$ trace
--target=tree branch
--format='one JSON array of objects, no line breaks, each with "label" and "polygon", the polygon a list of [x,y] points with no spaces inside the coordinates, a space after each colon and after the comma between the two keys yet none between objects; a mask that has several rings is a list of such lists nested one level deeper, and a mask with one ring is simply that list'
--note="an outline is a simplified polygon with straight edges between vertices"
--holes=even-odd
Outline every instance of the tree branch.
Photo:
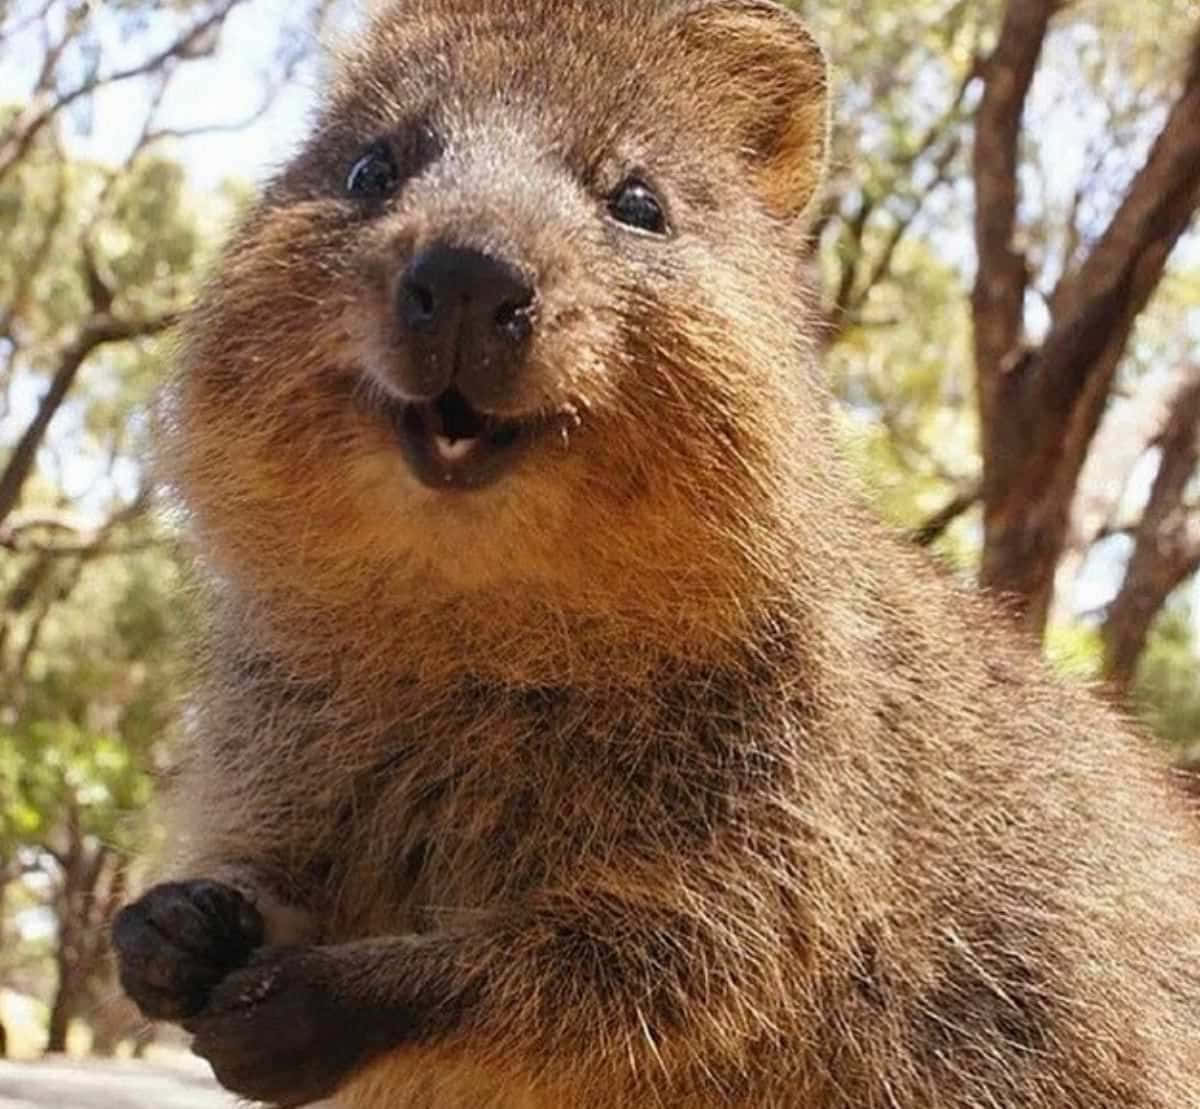
[{"label": "tree branch", "polygon": [[7,305],[0,312],[0,336],[6,337],[16,345],[20,341],[14,333],[16,321],[27,308],[34,284],[49,257],[66,214],[66,176],[60,164],[54,168],[55,180],[54,205],[39,232],[38,242],[28,257],[24,259],[16,274]]},{"label": "tree branch", "polygon": [[1145,511],[1135,533],[1135,547],[1119,591],[1111,605],[1102,628],[1105,678],[1118,695],[1127,694],[1153,620],[1172,591],[1200,568],[1200,517],[1186,504],[1184,495],[1200,463],[1200,366],[1196,366],[1176,400],[1159,441],[1162,456]]},{"label": "tree branch", "polygon": [[212,34],[224,21],[232,9],[245,0],[222,0],[218,7],[206,17],[193,25],[168,46],[138,63],[103,76],[97,75],[62,93],[40,108],[33,106],[19,119],[0,145],[0,181],[25,156],[37,135],[62,111],[81,98],[93,93],[100,88],[151,74],[173,61],[209,55],[216,44]]},{"label": "tree branch", "polygon": [[[113,532],[143,516],[150,506],[149,487],[142,489],[133,500],[116,511],[98,527],[90,528],[80,521],[60,513],[40,512],[28,515],[13,513],[7,525],[0,525],[0,547],[18,554],[31,554],[51,558],[77,557],[85,561],[101,556],[132,553],[160,546],[164,540],[156,537],[137,539],[118,544],[111,541]],[[70,541],[39,542],[29,538],[29,533],[39,529],[73,533]]]},{"label": "tree branch", "polygon": [[1185,367],[1154,380],[1141,383],[1134,395],[1120,405],[1110,405],[1091,446],[1077,489],[1072,508],[1070,526],[1065,546],[1067,558],[1081,564],[1088,549],[1101,538],[1130,531],[1114,524],[1113,517],[1122,497],[1130,473],[1138,461],[1151,446],[1156,446],[1164,433],[1174,406],[1197,372],[1195,367]]},{"label": "tree branch", "polygon": [[73,385],[82,365],[94,351],[105,344],[153,335],[171,327],[176,317],[172,314],[135,321],[128,321],[105,314],[92,317],[84,326],[77,338],[63,352],[46,393],[42,397],[35,414],[14,448],[0,477],[0,523],[6,520],[17,504],[26,481],[33,468],[37,453],[51,422]]},{"label": "tree branch", "polygon": [[952,523],[972,508],[980,499],[980,486],[976,484],[959,492],[939,510],[934,513],[910,533],[910,540],[920,546],[930,546],[941,536]]},{"label": "tree branch", "polygon": [[924,208],[925,203],[934,191],[949,180],[949,168],[959,149],[957,137],[952,139],[934,161],[935,176],[926,188],[912,200],[910,209],[904,216],[896,219],[865,280],[849,300],[846,308],[852,313],[861,309],[873,289],[890,274],[892,262],[898,247]]},{"label": "tree branch", "polygon": [[[851,326],[861,326],[860,310],[873,289],[890,274],[892,261],[899,245],[922,212],[929,197],[948,180],[949,167],[960,149],[959,139],[953,132],[964,116],[962,105],[968,88],[979,72],[978,64],[972,64],[963,76],[949,105],[911,149],[893,160],[891,180],[881,198],[880,190],[864,194],[854,214],[843,222],[843,231],[849,235],[849,249],[843,252],[841,271],[837,289],[827,312],[827,326],[822,336],[825,346],[831,345]],[[949,140],[933,160],[934,178],[926,187],[904,196],[909,208],[900,216],[891,213],[886,201],[900,192],[896,186],[902,176],[907,176],[918,161],[932,152],[948,134]],[[893,224],[869,268],[864,242],[866,228],[879,207],[893,216]],[[832,209],[823,216],[825,225],[837,213],[836,199]]]},{"label": "tree branch", "polygon": [[31,27],[44,22],[47,15],[56,0],[43,0],[40,6],[20,20],[5,27],[0,21],[0,44]]},{"label": "tree branch", "polygon": [[985,429],[989,424],[995,384],[1021,337],[1023,300],[1027,281],[1025,259],[1013,248],[1018,196],[1018,142],[1025,103],[1055,6],[1053,0],[1010,0],[995,48],[982,66],[984,91],[975,119],[973,162],[975,197],[974,234],[978,268],[972,294],[977,368]]},{"label": "tree branch", "polygon": [[[1055,293],[1056,319],[1039,358],[1038,372],[1044,383],[1042,400],[1061,414],[1069,412],[1095,375],[1111,374],[1125,348],[1134,323],[1160,281],[1171,250],[1190,223],[1200,201],[1200,33],[1193,46],[1182,89],[1143,166],[1135,176],[1111,222],[1070,280]],[[1107,387],[1094,403],[1101,411],[1107,399]]]},{"label": "tree branch", "polygon": [[[1041,346],[1023,350],[1018,346],[1027,278],[1016,272],[1016,257],[1000,239],[1000,232],[1011,234],[1013,213],[999,217],[991,210],[1015,201],[1015,179],[996,189],[985,158],[978,158],[977,211],[981,262],[973,303],[984,460],[985,543],[981,571],[983,586],[1014,598],[1028,629],[1039,636],[1044,627],[1079,477],[1111,396],[1114,377],[1135,323],[1161,279],[1169,254],[1200,203],[1200,36],[1193,45],[1180,92],[1148,156],[1112,220],[1070,280],[1058,289],[1049,334]],[[991,130],[1005,121],[982,113],[977,126],[977,156],[995,143]],[[1035,5],[1035,0],[1013,0],[1009,13]],[[1011,160],[1002,168],[1016,170]]]}]

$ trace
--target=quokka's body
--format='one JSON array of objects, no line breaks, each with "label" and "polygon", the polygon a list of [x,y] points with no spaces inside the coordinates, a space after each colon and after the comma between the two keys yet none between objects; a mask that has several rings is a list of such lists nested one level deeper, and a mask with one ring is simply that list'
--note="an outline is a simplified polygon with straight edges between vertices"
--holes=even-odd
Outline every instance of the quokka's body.
[{"label": "quokka's body", "polygon": [[182,1021],[231,1090],[284,1107],[330,1098],[341,1109],[609,1109],[613,1107],[836,1109],[1193,1109],[1200,1101],[1200,854],[1186,813],[1141,739],[1088,695],[1055,681],[979,597],[959,591],[861,509],[828,425],[802,274],[806,214],[822,174],[827,116],[824,60],[796,18],[765,1],[417,0],[386,5],[338,64],[311,139],[244,221],[189,324],[161,435],[164,471],[189,514],[209,603],[204,662],[170,806],[177,877],[123,912],[115,932],[125,985],[149,1014]]}]

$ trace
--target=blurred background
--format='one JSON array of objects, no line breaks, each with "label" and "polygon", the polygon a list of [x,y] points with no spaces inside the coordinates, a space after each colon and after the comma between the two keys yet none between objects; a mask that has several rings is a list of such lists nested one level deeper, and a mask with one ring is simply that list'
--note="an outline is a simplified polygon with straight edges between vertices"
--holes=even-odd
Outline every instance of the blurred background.
[{"label": "blurred background", "polygon": [[[957,573],[1008,595],[1015,614],[1058,665],[1138,715],[1179,771],[1200,759],[1200,477],[1200,0],[833,0],[797,3],[831,53],[837,76],[835,163],[813,237],[827,360],[847,445],[879,510]],[[104,937],[113,911],[139,884],[138,856],[154,846],[155,828],[145,817],[186,676],[180,645],[189,621],[169,519],[155,510],[147,483],[145,406],[169,359],[170,330],[240,207],[301,136],[322,68],[320,43],[353,26],[361,13],[336,0],[0,0],[0,1025],[0,1055],[153,1056],[155,1035],[118,996]],[[173,1105],[163,1092],[129,1104]]]}]

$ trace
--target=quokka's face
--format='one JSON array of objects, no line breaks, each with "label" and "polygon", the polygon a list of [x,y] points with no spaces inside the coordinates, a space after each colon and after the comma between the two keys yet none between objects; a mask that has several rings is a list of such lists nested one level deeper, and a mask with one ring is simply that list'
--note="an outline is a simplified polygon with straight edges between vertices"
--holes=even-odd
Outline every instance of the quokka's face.
[{"label": "quokka's face", "polygon": [[602,543],[595,529],[629,528],[631,515],[651,531],[709,514],[713,497],[750,485],[774,402],[796,383],[773,365],[788,358],[798,318],[791,235],[818,179],[824,132],[824,69],[819,53],[791,15],[757,0],[694,4],[418,0],[388,5],[340,64],[305,149],[266,189],[195,315],[172,415],[179,483],[200,520],[229,535],[255,533],[254,552],[269,534],[293,551],[301,576],[344,558],[457,567],[453,576],[479,581],[539,562],[552,566]]}]

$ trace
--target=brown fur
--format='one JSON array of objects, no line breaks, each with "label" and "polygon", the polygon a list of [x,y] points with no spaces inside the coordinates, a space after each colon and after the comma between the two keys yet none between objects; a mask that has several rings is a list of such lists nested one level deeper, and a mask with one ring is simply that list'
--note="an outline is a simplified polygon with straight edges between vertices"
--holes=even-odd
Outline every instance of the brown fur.
[{"label": "brown fur", "polygon": [[[826,106],[823,63],[794,20],[752,0],[690,5],[629,0],[415,0],[388,6],[340,64],[312,139],[241,228],[188,329],[182,371],[167,403],[163,463],[191,517],[211,600],[206,683],[195,699],[174,815],[181,875],[229,877],[256,891],[275,936],[342,945],[370,996],[431,996],[427,1029],[350,1078],[335,1101],[346,1109],[775,1106],[793,1109],[1186,1109],[1200,1099],[1200,853],[1144,742],[1086,694],[1057,683],[978,598],[960,593],[862,511],[832,438],[800,273],[805,213],[820,178]],[[377,412],[366,366],[388,359],[382,273],[447,228],[463,242],[520,256],[542,283],[540,328],[513,407],[572,417],[498,484],[470,495],[433,492],[414,481]],[[338,195],[348,165],[377,134],[411,122],[412,177],[384,212],[365,219]],[[649,174],[668,203],[674,238],[650,243],[607,225],[601,199],[631,165]]]}]

